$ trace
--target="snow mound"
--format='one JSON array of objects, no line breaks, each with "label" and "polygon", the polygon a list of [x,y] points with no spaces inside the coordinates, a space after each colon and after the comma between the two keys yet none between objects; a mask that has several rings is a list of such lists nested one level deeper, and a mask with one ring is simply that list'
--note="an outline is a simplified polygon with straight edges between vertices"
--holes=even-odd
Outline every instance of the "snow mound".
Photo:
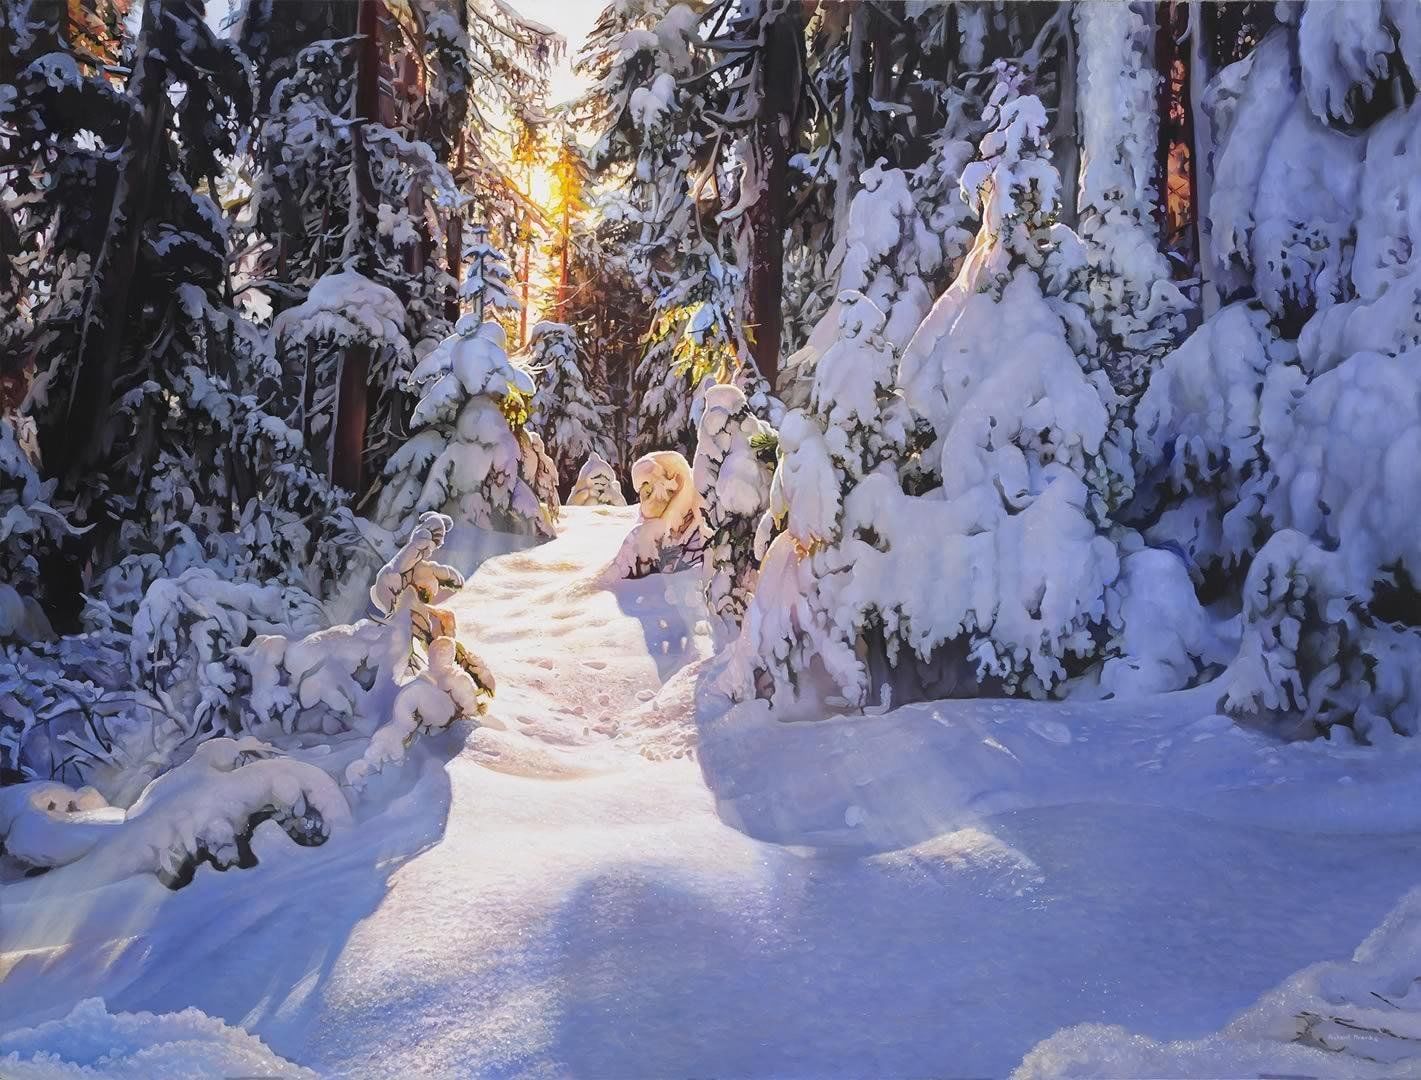
[{"label": "snow mound", "polygon": [[278,1057],[258,1038],[191,1007],[171,1014],[109,1012],[101,999],[92,998],[79,1002],[66,1017],[0,1036],[0,1074],[8,1080],[149,1080],[180,1077],[184,1080],[229,1080],[234,1077],[270,1077],[285,1080],[315,1080],[317,1074]]},{"label": "snow mound", "polygon": [[599,454],[594,451],[589,453],[578,474],[568,501],[569,506],[601,505],[625,506],[626,502],[614,466]]}]

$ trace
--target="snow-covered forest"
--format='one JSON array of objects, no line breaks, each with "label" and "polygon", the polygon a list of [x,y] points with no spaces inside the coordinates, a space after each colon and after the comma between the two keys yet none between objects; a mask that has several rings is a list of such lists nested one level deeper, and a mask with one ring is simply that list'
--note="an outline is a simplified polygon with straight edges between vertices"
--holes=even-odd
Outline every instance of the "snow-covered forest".
[{"label": "snow-covered forest", "polygon": [[1421,1071],[1421,372],[1421,1],[1360,0],[0,0],[0,1074],[9,1080],[234,1076],[1400,1076]]}]

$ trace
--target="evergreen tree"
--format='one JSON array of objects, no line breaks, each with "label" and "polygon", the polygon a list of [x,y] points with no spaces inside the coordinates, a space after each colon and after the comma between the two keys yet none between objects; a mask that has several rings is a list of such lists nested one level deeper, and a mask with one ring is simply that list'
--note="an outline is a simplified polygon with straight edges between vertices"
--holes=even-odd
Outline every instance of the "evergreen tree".
[{"label": "evergreen tree", "polygon": [[477,223],[470,228],[463,255],[466,274],[459,295],[470,306],[469,315],[476,325],[490,319],[497,319],[500,312],[520,311],[521,305],[514,295],[512,275],[507,256],[504,251],[489,242],[489,232],[487,226]]},{"label": "evergreen tree", "polygon": [[507,360],[504,331],[497,323],[488,322],[446,338],[420,362],[410,377],[411,386],[422,394],[410,420],[414,433],[389,460],[375,512],[376,520],[393,533],[404,532],[425,512],[448,514],[456,522],[496,531],[551,535],[557,504],[539,500],[548,490],[542,476],[550,464],[525,429],[535,388],[530,375]]},{"label": "evergreen tree", "polygon": [[608,428],[610,408],[589,386],[583,372],[582,355],[575,332],[564,324],[544,321],[535,325],[530,333],[528,349],[519,357],[520,366],[536,375],[538,388],[532,402],[533,424],[541,433],[547,452],[556,464],[561,486],[566,490],[570,488],[583,461],[593,454],[615,459],[615,454]]},{"label": "evergreen tree", "polygon": [[701,408],[693,473],[702,508],[706,542],[702,563],[703,587],[707,606],[722,636],[734,636],[756,586],[756,540],[761,518],[769,504],[769,492],[775,453],[775,430],[753,414],[741,388],[723,384],[707,389]]}]

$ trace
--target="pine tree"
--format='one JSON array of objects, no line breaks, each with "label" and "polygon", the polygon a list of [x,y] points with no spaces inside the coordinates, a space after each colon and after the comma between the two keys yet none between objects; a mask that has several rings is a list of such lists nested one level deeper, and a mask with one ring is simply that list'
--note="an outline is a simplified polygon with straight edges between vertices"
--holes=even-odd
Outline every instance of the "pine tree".
[{"label": "pine tree", "polygon": [[733,636],[738,630],[756,583],[756,539],[761,517],[769,504],[769,492],[775,453],[775,431],[753,413],[741,388],[723,383],[707,389],[701,407],[693,474],[701,502],[707,542],[702,563],[703,587],[708,608],[722,636]]},{"label": "pine tree", "polygon": [[593,454],[616,459],[608,427],[610,408],[589,386],[583,372],[583,360],[575,332],[565,324],[544,321],[535,325],[530,333],[528,348],[519,358],[519,365],[537,376],[538,388],[532,402],[533,425],[541,433],[548,453],[555,463],[563,490],[569,489],[583,461]]},{"label": "pine tree", "polygon": [[468,242],[464,245],[463,256],[466,273],[459,295],[470,306],[469,315],[475,325],[490,319],[497,319],[500,312],[520,311],[521,305],[513,293],[513,278],[506,253],[489,242],[488,226],[476,223],[470,227]]},{"label": "pine tree", "polygon": [[544,462],[526,429],[535,385],[528,373],[510,363],[505,351],[505,333],[498,323],[488,322],[445,339],[419,363],[408,381],[422,394],[411,418],[412,435],[389,460],[375,513],[376,520],[393,533],[406,532],[423,512],[448,514],[457,523],[495,531],[551,535],[556,506],[540,503]]}]

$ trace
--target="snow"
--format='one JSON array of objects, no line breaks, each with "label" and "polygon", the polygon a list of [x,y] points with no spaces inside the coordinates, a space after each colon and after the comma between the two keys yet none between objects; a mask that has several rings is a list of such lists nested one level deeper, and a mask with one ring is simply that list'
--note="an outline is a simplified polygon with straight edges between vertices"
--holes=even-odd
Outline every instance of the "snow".
[{"label": "snow", "polygon": [[1278,1075],[1283,1073],[1318,1078],[1394,1077],[1414,1074],[1421,1065],[1421,998],[1416,989],[1416,972],[1421,964],[1421,890],[1412,890],[1348,960],[1325,961],[1305,969],[1266,994],[1217,1033],[1198,1039],[1164,1042],[1133,1034],[1118,1026],[1085,1025],[1062,1032],[1036,1046],[1013,1075],[1016,1080],[1057,1077]]},{"label": "snow", "polygon": [[1414,77],[1421,73],[1421,28],[1414,6],[1405,0],[1355,0],[1345,3],[1313,3],[1303,6],[1298,32],[1298,46],[1303,88],[1311,111],[1323,122],[1335,118],[1352,121],[1357,103],[1371,100],[1380,82],[1392,72],[1391,56],[1395,52]]},{"label": "snow", "polygon": [[[348,827],[317,849],[296,849],[267,822],[251,838],[259,866],[221,875],[202,865],[190,886],[171,893],[146,876],[98,882],[68,868],[0,886],[1,1068],[48,1050],[91,1064],[81,1031],[99,1030],[97,1054],[152,1043],[196,1074],[286,1071],[280,1060],[231,1065],[231,1045],[280,1056],[324,1076],[453,1075],[934,1075],[1006,1075],[1044,1038],[1084,1023],[1119,1025],[1161,1044],[1204,1037],[1308,963],[1348,956],[1412,884],[1421,813],[1414,782],[1418,750],[1280,743],[1214,714],[1218,687],[1110,702],[937,701],[806,725],[779,723],[756,701],[729,709],[696,689],[715,676],[695,571],[606,584],[599,575],[637,519],[632,508],[569,507],[552,544],[487,560],[448,605],[501,680],[486,718],[504,729],[462,723],[414,744],[405,764],[380,776]],[[1361,984],[1391,998],[1414,963],[1385,936],[1367,954],[1381,975]],[[1252,1059],[1243,1050],[1214,1067],[1124,1068],[1125,1073],[1240,1075]],[[98,996],[63,1027],[26,1032]],[[116,1057],[115,1075],[145,1075]]]},{"label": "snow", "polygon": [[403,355],[410,348],[404,336],[405,318],[404,306],[393,292],[354,270],[344,270],[319,277],[303,303],[281,313],[272,326],[276,338],[318,339],[347,344],[358,342],[386,343]]},{"label": "snow", "polygon": [[593,451],[581,465],[567,504],[574,506],[593,505],[626,506],[626,501],[613,465]]},{"label": "snow", "polygon": [[314,1080],[316,1075],[274,1055],[259,1039],[192,1009],[170,1014],[109,1013],[99,999],[89,999],[79,1002],[66,1017],[0,1037],[0,1071],[10,1080],[151,1080],[156,1077],[180,1077],[184,1080],[224,1080],[236,1076],[279,1076],[286,1080]]}]

